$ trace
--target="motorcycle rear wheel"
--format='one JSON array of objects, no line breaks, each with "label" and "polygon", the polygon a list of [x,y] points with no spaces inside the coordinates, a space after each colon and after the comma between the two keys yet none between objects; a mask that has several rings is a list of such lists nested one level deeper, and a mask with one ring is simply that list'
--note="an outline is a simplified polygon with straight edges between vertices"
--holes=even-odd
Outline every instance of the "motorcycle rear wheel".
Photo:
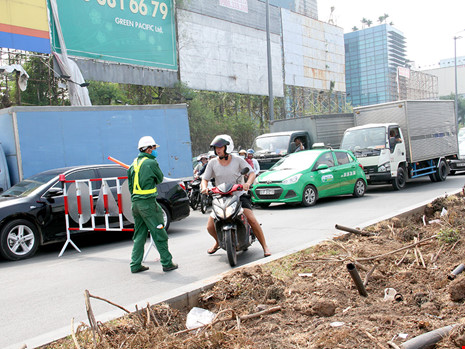
[{"label": "motorcycle rear wheel", "polygon": [[225,238],[225,242],[228,259],[230,266],[232,267],[236,266],[237,262],[237,258],[236,247],[234,241],[234,231],[230,229],[228,229],[223,231],[224,236]]},{"label": "motorcycle rear wheel", "polygon": [[208,196],[204,194],[201,195],[200,207],[201,211],[203,214],[206,213],[207,208],[208,204]]},{"label": "motorcycle rear wheel", "polygon": [[195,210],[197,209],[200,202],[200,191],[196,191],[192,193],[191,197],[190,204],[193,210]]}]

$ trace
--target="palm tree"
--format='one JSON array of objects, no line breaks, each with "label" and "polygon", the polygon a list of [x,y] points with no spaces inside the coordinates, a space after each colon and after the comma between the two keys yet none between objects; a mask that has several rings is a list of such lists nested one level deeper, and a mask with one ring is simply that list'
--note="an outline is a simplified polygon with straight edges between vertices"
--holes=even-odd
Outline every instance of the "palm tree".
[{"label": "palm tree", "polygon": [[351,28],[353,29],[351,30],[355,31],[359,30],[357,26],[355,26]]},{"label": "palm tree", "polygon": [[383,16],[379,16],[378,18],[378,22],[381,24],[384,20],[385,22],[385,17]]},{"label": "palm tree", "polygon": [[373,22],[371,20],[367,20],[366,24],[367,24],[368,27],[370,27]]},{"label": "palm tree", "polygon": [[389,15],[385,13],[383,17],[384,17],[384,20],[386,24],[386,21],[389,16]]},{"label": "palm tree", "polygon": [[361,21],[362,25],[362,28],[364,28],[366,23],[367,23],[367,19],[365,18],[364,17]]}]

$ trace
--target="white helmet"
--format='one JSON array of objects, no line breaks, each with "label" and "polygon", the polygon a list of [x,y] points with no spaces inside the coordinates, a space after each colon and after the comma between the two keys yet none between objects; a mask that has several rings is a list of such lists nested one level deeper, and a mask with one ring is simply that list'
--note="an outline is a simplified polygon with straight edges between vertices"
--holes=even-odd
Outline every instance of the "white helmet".
[{"label": "white helmet", "polygon": [[151,136],[144,136],[142,137],[141,137],[138,143],[138,148],[139,150],[144,149],[144,151],[147,147],[151,146],[156,148],[159,147],[159,146]]},{"label": "white helmet", "polygon": [[216,136],[212,142],[211,141],[210,147],[214,150],[216,155],[216,151],[215,147],[221,147],[226,145],[225,155],[232,153],[234,149],[234,144],[232,138],[228,135],[223,134],[225,135],[220,135]]}]

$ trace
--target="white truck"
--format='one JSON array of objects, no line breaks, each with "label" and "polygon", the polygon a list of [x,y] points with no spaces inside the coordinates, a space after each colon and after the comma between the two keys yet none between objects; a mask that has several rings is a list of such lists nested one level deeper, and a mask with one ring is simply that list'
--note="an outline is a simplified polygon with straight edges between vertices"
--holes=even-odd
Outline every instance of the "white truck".
[{"label": "white truck", "polygon": [[421,101],[406,100],[354,108],[355,127],[350,128],[345,131],[342,141],[341,148],[351,150],[363,166],[369,184],[391,183],[395,191],[403,188],[408,180],[422,176],[429,176],[432,182],[444,181],[449,173],[449,162],[458,158],[457,122],[453,101],[425,100]]}]

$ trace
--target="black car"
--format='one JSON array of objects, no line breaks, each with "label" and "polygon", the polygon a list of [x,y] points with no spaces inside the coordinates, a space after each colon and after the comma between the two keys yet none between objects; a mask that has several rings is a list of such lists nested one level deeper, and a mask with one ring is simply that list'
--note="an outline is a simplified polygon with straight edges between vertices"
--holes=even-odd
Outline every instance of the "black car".
[{"label": "black car", "polygon": [[[0,194],[0,255],[9,260],[17,260],[32,257],[39,246],[54,242],[66,240],[66,228],[63,189],[63,184],[58,180],[61,174],[65,175],[66,180],[92,179],[99,178],[126,177],[128,172],[123,167],[116,165],[88,165],[55,169],[42,172],[22,181]],[[168,231],[171,222],[180,220],[188,216],[190,212],[188,196],[180,181],[175,179],[165,178],[162,183],[157,186],[158,190],[157,200],[164,211],[165,227]],[[98,193],[101,182],[93,181],[92,185],[94,200],[98,197]],[[116,194],[116,180],[114,185],[109,184],[112,192]],[[125,220],[125,227],[133,227],[130,223]]]}]

